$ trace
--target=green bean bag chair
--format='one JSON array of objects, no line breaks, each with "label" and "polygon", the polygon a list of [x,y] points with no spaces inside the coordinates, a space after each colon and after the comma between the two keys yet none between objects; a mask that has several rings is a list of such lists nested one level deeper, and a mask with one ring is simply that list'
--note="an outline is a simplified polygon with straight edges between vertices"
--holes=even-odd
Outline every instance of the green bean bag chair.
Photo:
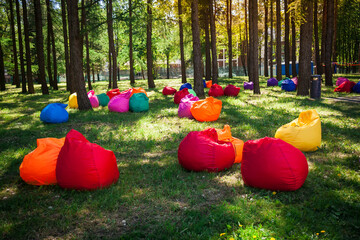
[{"label": "green bean bag chair", "polygon": [[96,95],[99,101],[100,106],[104,106],[103,107],[107,106],[110,100],[109,96],[104,93],[100,93],[102,94]]},{"label": "green bean bag chair", "polygon": [[129,101],[129,105],[130,111],[135,112],[144,112],[149,110],[149,98],[143,93],[136,93],[132,95]]}]

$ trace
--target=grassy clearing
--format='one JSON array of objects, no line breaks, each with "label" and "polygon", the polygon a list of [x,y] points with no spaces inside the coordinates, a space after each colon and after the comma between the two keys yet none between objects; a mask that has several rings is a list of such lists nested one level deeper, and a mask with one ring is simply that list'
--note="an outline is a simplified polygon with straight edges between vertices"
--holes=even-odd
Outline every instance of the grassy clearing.
[{"label": "grassy clearing", "polygon": [[[297,97],[295,93],[281,92],[279,88],[266,88],[266,79],[261,79],[261,96],[242,90],[237,98],[222,97],[223,107],[219,120],[211,123],[203,123],[177,117],[177,106],[173,102],[173,98],[162,96],[161,91],[165,84],[178,88],[181,80],[156,80],[157,89],[148,90],[145,81],[137,81],[136,85],[147,89],[150,100],[150,110],[146,113],[110,113],[106,107],[84,112],[69,110],[69,122],[55,125],[44,124],[39,120],[40,112],[49,102],[67,102],[68,96],[64,85],[60,84],[60,91],[51,91],[50,96],[41,96],[39,86],[35,95],[22,95],[19,89],[11,88],[0,96],[0,239],[50,239],[54,238],[73,239],[222,239],[360,239],[360,177],[359,173],[360,139],[360,103],[336,102],[330,99],[312,100],[306,97]],[[180,142],[189,132],[202,130],[207,126],[222,128],[225,123],[231,125],[232,135],[245,141],[274,135],[277,128],[298,117],[299,112],[309,109],[316,109],[322,118],[322,148],[314,153],[306,153],[310,170],[304,186],[296,192],[273,192],[244,186],[241,178],[240,165],[235,165],[229,170],[219,173],[195,173],[186,171],[180,167],[177,161],[177,149]],[[37,138],[52,137],[63,138],[70,129],[77,129],[91,141],[113,151],[117,158],[120,175],[119,181],[109,188],[90,192],[66,191],[57,186],[36,187],[28,185],[21,180],[18,169],[24,156],[35,148]],[[350,96],[349,94],[333,93],[333,88],[323,87],[322,97]],[[220,84],[224,86],[230,83],[240,85],[246,78],[221,79]],[[96,93],[106,92],[106,82],[99,82],[93,85]],[[118,85],[121,90],[129,88],[129,83],[123,81]]]}]

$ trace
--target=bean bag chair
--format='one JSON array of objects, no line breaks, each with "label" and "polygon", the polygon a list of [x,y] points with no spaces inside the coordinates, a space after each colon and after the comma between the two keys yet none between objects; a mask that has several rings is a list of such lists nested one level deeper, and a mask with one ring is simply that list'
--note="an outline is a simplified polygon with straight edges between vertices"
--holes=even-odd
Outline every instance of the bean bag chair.
[{"label": "bean bag chair", "polygon": [[219,141],[228,142],[232,143],[234,149],[235,157],[234,163],[240,163],[242,160],[243,156],[243,149],[244,143],[242,140],[232,137],[231,130],[229,125],[225,125],[223,129],[216,129]]},{"label": "bean bag chair", "polygon": [[171,87],[166,86],[166,87],[163,88],[162,93],[164,95],[172,95],[176,93],[177,91],[177,90]]},{"label": "bean bag chair", "polygon": [[197,96],[196,92],[192,89],[188,89],[189,94],[192,94],[193,96]]},{"label": "bean bag chair", "polygon": [[294,91],[296,90],[296,86],[294,82],[292,80],[286,79],[285,81],[284,79],[281,85],[281,89],[287,91]]},{"label": "bean bag chair", "polygon": [[110,100],[115,96],[120,94],[120,90],[117,88],[115,89],[110,90],[106,93]]},{"label": "bean bag chair", "polygon": [[187,88],[185,88],[181,90],[176,92],[174,96],[174,102],[175,104],[179,104],[182,98],[189,94],[189,92]]},{"label": "bean bag chair", "polygon": [[275,138],[279,138],[297,148],[302,151],[306,152],[311,151],[316,151],[320,147],[321,143],[321,123],[320,118],[316,110],[306,110],[308,111],[301,112],[298,118],[289,123],[282,126],[277,130],[275,134]]},{"label": "bean bag chair", "polygon": [[64,144],[65,138],[58,139],[56,138],[44,138],[40,139],[37,139],[37,148],[25,156],[19,168],[20,172],[20,177],[27,183],[33,185],[51,185],[57,183],[56,174],[56,166],[58,158],[59,153],[61,149]]},{"label": "bean bag chair", "polygon": [[279,82],[278,80],[278,86],[281,87],[284,80],[280,80]]},{"label": "bean bag chair", "polygon": [[297,87],[298,84],[298,77],[294,77],[291,79]]},{"label": "bean bag chair", "polygon": [[203,78],[203,87],[206,88],[206,82]]},{"label": "bean bag chair", "polygon": [[344,81],[341,85],[334,89],[334,92],[345,92],[349,93],[353,90],[352,89],[356,84],[355,82],[351,81]]},{"label": "bean bag chair", "polygon": [[224,90],[224,95],[227,96],[232,96],[236,97],[239,93],[240,91],[240,87],[237,87],[233,85],[230,84],[226,86]]},{"label": "bean bag chair", "polygon": [[206,80],[206,88],[210,88],[212,85],[212,80],[208,80],[207,82]]},{"label": "bean bag chair", "polygon": [[94,90],[90,90],[87,94],[91,104],[92,108],[96,108],[99,107],[99,101],[96,95],[95,94]]},{"label": "bean bag chair", "polygon": [[302,152],[296,148],[280,139],[266,137],[261,139],[248,141],[244,144],[243,155],[243,159],[241,165],[241,172],[244,184],[252,187],[277,191],[294,191],[300,188],[304,183],[308,174],[308,164],[306,158]]},{"label": "bean bag chair", "polygon": [[352,91],[352,92],[356,93],[360,93],[360,80],[358,83],[353,86]]},{"label": "bean bag chair", "polygon": [[192,115],[190,110],[193,103],[197,101],[199,101],[199,99],[198,97],[193,95],[194,94],[188,94],[183,98],[181,99],[178,110],[178,116],[181,118],[187,118],[192,119],[194,118]]},{"label": "bean bag chair", "polygon": [[118,95],[117,95],[110,100],[108,106],[109,111],[114,112],[118,112],[120,113],[129,111],[129,102],[131,93],[129,90],[128,92]]},{"label": "bean bag chair", "polygon": [[61,150],[58,156],[58,160],[56,166],[56,176],[59,186],[67,189],[88,190],[92,190],[106,187],[116,182],[119,177],[119,173],[115,156],[113,152],[105,149],[98,145],[90,142],[79,132],[73,129],[66,135],[66,136],[64,145]]},{"label": "bean bag chair", "polygon": [[50,104],[49,104],[41,111],[40,116],[40,120],[46,123],[63,123],[68,121],[69,115],[65,108],[69,105],[65,104],[59,103],[52,103]]},{"label": "bean bag chair", "polygon": [[133,94],[130,98],[129,105],[130,111],[135,112],[141,112],[148,111],[149,109],[149,98],[145,95],[147,94],[140,92],[142,93],[137,93]]},{"label": "bean bag chair", "polygon": [[218,140],[217,133],[214,128],[210,128],[203,131],[194,131],[189,133],[181,142],[178,149],[178,160],[180,165],[184,168],[191,171],[201,171],[218,172],[229,168],[233,165],[235,156],[233,147],[231,143],[227,142],[223,142]]},{"label": "bean bag chair", "polygon": [[253,90],[253,82],[244,82],[244,90]]},{"label": "bean bag chair", "polygon": [[338,79],[337,77],[336,86],[340,86],[343,82],[348,81],[349,81],[347,78],[343,77],[339,77]]},{"label": "bean bag chair", "polygon": [[96,95],[99,101],[99,105],[103,107],[107,106],[110,100],[109,96],[104,93],[100,93],[102,94]]},{"label": "bean bag chair", "polygon": [[270,86],[278,86],[278,82],[276,78],[271,78],[267,80],[267,84],[268,88]]},{"label": "bean bag chair", "polygon": [[69,96],[69,107],[72,108],[77,109],[78,107],[77,97],[77,93],[76,92],[72,94]]},{"label": "bean bag chair", "polygon": [[191,89],[192,89],[192,85],[189,83],[186,83],[182,84],[179,90],[180,91],[184,89],[184,88]]},{"label": "bean bag chair", "polygon": [[201,122],[208,121],[206,122],[215,121],[219,118],[221,112],[222,106],[222,101],[214,98],[212,97],[208,97],[204,100],[201,100],[193,103],[193,104],[190,109],[191,113],[196,120]]},{"label": "bean bag chair", "polygon": [[224,95],[224,91],[222,87],[221,86],[217,84],[213,84],[210,88],[208,94],[209,96],[216,97],[222,96]]},{"label": "bean bag chair", "polygon": [[[139,87],[137,88],[133,88],[132,90],[130,89],[131,92],[131,96],[136,93],[143,93],[148,97],[147,93],[146,92],[143,88]],[[125,92],[128,90],[124,91]]]}]

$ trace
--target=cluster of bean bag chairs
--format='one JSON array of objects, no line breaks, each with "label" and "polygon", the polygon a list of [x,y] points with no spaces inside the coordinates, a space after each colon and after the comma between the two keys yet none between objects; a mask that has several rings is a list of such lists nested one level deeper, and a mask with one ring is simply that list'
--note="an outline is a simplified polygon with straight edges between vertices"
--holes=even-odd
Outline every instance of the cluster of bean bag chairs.
[{"label": "cluster of bean bag chairs", "polygon": [[219,117],[221,112],[222,106],[222,101],[214,98],[212,97],[207,97],[206,99],[197,101],[193,103],[190,109],[192,115],[197,121],[204,122],[216,121]]},{"label": "cluster of bean bag chairs", "polygon": [[275,78],[271,78],[267,80],[267,84],[268,88],[270,86],[278,86],[278,80]]},{"label": "cluster of bean bag chairs", "polygon": [[78,108],[77,93],[75,92],[76,93],[72,93],[69,97],[69,104],[68,104],[70,108],[78,109],[76,108]]},{"label": "cluster of bean bag chairs", "polygon": [[275,138],[279,138],[295,147],[300,150],[305,152],[312,151],[316,151],[320,147],[321,143],[321,123],[320,118],[316,110],[308,110],[300,113],[299,117],[291,122],[282,126],[277,130],[275,134]]},{"label": "cluster of bean bag chairs", "polygon": [[178,116],[181,118],[187,118],[192,119],[194,118],[191,113],[190,109],[194,102],[199,101],[199,99],[198,97],[193,95],[194,94],[189,94],[187,95],[181,99],[178,110]]},{"label": "cluster of bean bag chairs", "polygon": [[69,105],[66,104],[58,103],[53,103],[49,104],[41,111],[40,116],[40,120],[46,123],[63,123],[68,121],[69,117],[69,115],[65,108]]},{"label": "cluster of bean bag chairs", "polygon": [[253,82],[244,82],[244,90],[253,90],[253,86],[254,88],[253,83]]},{"label": "cluster of bean bag chairs", "polygon": [[130,89],[123,91],[116,95],[111,98],[108,105],[109,111],[122,113],[124,112],[128,112],[129,110],[133,112],[141,112],[148,111],[149,109],[149,99],[145,90],[141,88],[132,88],[134,89]]},{"label": "cluster of bean bag chairs", "polygon": [[224,90],[224,95],[227,96],[232,96],[236,97],[239,93],[240,91],[240,87],[237,87],[233,85],[230,84],[226,86]]},{"label": "cluster of bean bag chairs", "polygon": [[176,104],[180,104],[181,99],[187,95],[190,94],[188,88],[185,88],[181,90],[176,92],[174,96],[174,103]]},{"label": "cluster of bean bag chairs", "polygon": [[348,78],[343,77],[339,77],[338,79],[337,77],[336,86],[339,86],[343,83],[350,80],[346,79]]},{"label": "cluster of bean bag chairs", "polygon": [[205,81],[206,85],[206,88],[210,88],[212,85],[212,80],[207,80],[209,81]]},{"label": "cluster of bean bag chairs", "polygon": [[215,84],[212,85],[209,90],[208,95],[214,97],[219,97],[224,95],[224,91],[222,87],[219,85],[215,83]]},{"label": "cluster of bean bag chairs", "polygon": [[353,87],[357,84],[355,82],[347,80],[348,81],[343,81],[338,87],[334,89],[334,92],[344,92],[351,93],[353,91]]},{"label": "cluster of bean bag chairs", "polygon": [[99,102],[98,98],[95,94],[94,90],[90,90],[87,94],[91,104],[92,108],[96,108],[99,107]]},{"label": "cluster of bean bag chairs", "polygon": [[281,84],[281,89],[287,91],[295,91],[296,89],[296,84],[290,79],[284,79]]},{"label": "cluster of bean bag chairs", "polygon": [[165,86],[162,91],[162,94],[165,95],[172,95],[176,93],[177,91],[177,90],[171,87],[167,86]]}]

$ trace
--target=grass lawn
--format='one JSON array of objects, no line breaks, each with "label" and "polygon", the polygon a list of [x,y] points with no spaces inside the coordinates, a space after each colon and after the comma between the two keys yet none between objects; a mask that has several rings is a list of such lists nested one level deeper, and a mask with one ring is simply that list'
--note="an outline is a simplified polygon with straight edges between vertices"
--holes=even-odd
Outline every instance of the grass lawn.
[{"label": "grass lawn", "polygon": [[[20,90],[7,85],[8,90],[0,93],[0,238],[11,239],[211,239],[360,239],[360,103],[336,101],[331,99],[311,100],[307,97],[298,97],[295,92],[282,92],[279,87],[266,88],[266,78],[261,78],[261,95],[257,96],[250,91],[244,91],[242,85],[245,76],[232,79],[220,78],[220,85],[234,84],[242,87],[238,98],[220,97],[223,103],[222,113],[217,121],[201,123],[194,120],[177,118],[178,106],[174,104],[173,97],[161,95],[162,88],[167,85],[179,88],[181,80],[156,80],[156,89],[148,90],[146,81],[136,81],[136,87],[146,88],[150,99],[150,110],[145,113],[110,113],[106,107],[84,112],[69,109],[69,122],[61,124],[45,124],[40,121],[40,111],[49,103],[58,102],[67,103],[69,94],[65,90],[65,84],[60,84],[60,91],[51,91],[49,96],[41,96],[40,86],[36,86],[36,95],[22,95]],[[191,131],[200,131],[208,126],[221,128],[228,123],[232,129],[232,135],[244,141],[273,136],[280,126],[297,118],[300,112],[309,109],[316,109],[322,120],[322,146],[318,151],[305,154],[309,164],[309,174],[303,186],[295,192],[274,192],[244,186],[241,176],[240,163],[221,173],[193,172],[186,171],[178,164],[177,151],[180,141]],[[88,140],[114,152],[116,156],[120,175],[118,182],[108,188],[95,191],[69,191],[56,186],[31,186],[22,181],[19,175],[19,168],[24,156],[36,148],[36,139],[48,137],[63,138],[73,128],[82,133]],[[356,94],[334,93],[332,88],[322,86],[322,97],[354,96]],[[97,95],[107,91],[107,82],[96,82],[94,88]],[[121,81],[118,86],[122,90],[129,88],[129,81]],[[356,82],[360,76],[353,76]]]}]

